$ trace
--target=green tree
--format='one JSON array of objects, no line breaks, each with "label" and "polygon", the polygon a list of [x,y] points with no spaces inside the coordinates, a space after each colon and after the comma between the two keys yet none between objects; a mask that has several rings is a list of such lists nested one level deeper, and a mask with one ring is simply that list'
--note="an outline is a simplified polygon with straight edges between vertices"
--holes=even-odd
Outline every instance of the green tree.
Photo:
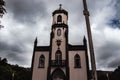
[{"label": "green tree", "polygon": [[112,74],[110,76],[110,80],[120,80],[120,66],[117,67],[119,68],[116,68]]},{"label": "green tree", "polygon": [[31,80],[31,69],[29,68],[20,67],[19,65],[12,65],[8,63],[7,64],[7,59],[5,58],[1,60],[0,63],[0,80]]}]

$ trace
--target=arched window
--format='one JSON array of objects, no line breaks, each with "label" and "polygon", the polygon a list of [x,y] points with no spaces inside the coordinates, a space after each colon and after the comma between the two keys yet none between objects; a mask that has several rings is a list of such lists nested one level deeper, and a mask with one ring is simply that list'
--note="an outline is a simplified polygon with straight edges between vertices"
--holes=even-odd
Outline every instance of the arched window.
[{"label": "arched window", "polygon": [[41,55],[39,59],[39,66],[40,68],[44,68],[45,63],[45,59],[44,55]]},{"label": "arched window", "polygon": [[80,57],[77,53],[74,57],[74,67],[76,68],[80,68],[81,66],[81,62]]},{"label": "arched window", "polygon": [[58,49],[55,55],[55,59],[58,63],[59,62],[62,60],[62,52],[59,50]]},{"label": "arched window", "polygon": [[63,16],[59,15],[57,17],[57,22],[62,22],[62,17]]}]

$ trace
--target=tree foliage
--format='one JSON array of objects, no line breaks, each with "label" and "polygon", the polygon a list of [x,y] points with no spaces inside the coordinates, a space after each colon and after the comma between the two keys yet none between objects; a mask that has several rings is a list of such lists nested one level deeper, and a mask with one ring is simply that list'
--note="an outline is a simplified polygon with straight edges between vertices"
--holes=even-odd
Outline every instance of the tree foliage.
[{"label": "tree foliage", "polygon": [[3,59],[1,59],[0,62],[0,80],[30,80],[31,78],[31,72],[30,68],[27,68],[21,67],[17,65],[11,65],[7,63],[7,59],[5,58]]},{"label": "tree foliage", "polygon": [[[4,0],[0,0],[0,17],[4,17],[3,16],[6,12],[5,5],[5,1]],[[2,25],[0,25],[0,29],[3,28],[5,27]]]},{"label": "tree foliage", "polygon": [[110,79],[111,80],[120,80],[120,67],[119,65],[117,69],[115,69],[115,71],[111,74]]},{"label": "tree foliage", "polygon": [[4,0],[0,0],[0,17],[2,17],[6,12],[5,5],[5,1]]}]

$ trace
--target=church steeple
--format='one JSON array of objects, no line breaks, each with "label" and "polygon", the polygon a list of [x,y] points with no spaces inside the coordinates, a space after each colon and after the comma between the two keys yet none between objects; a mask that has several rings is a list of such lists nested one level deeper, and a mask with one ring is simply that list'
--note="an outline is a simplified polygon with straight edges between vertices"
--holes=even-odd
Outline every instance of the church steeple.
[{"label": "church steeple", "polygon": [[67,58],[66,54],[66,50],[65,50],[67,46],[68,42],[68,27],[67,23],[68,19],[68,12],[62,8],[62,5],[60,4],[58,9],[56,10],[52,13],[53,17],[53,21],[51,33],[52,34],[51,37],[51,41],[50,41],[52,46],[51,55],[51,59],[54,60],[55,60],[55,57],[57,50],[60,50],[62,55],[62,59],[65,60],[66,60],[66,56]]},{"label": "church steeple", "polygon": [[60,8],[56,10],[52,13],[53,15],[53,25],[56,24],[67,24],[68,18],[68,12],[62,8],[62,4],[60,4],[59,7]]}]

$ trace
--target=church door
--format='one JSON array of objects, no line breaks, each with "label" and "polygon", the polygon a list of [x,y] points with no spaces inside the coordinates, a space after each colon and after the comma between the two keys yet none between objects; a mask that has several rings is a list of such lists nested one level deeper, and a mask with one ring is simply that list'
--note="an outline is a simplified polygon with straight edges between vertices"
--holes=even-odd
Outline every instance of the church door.
[{"label": "church door", "polygon": [[55,69],[57,70],[53,71],[52,76],[52,80],[65,80],[65,76],[64,72],[60,69]]}]

